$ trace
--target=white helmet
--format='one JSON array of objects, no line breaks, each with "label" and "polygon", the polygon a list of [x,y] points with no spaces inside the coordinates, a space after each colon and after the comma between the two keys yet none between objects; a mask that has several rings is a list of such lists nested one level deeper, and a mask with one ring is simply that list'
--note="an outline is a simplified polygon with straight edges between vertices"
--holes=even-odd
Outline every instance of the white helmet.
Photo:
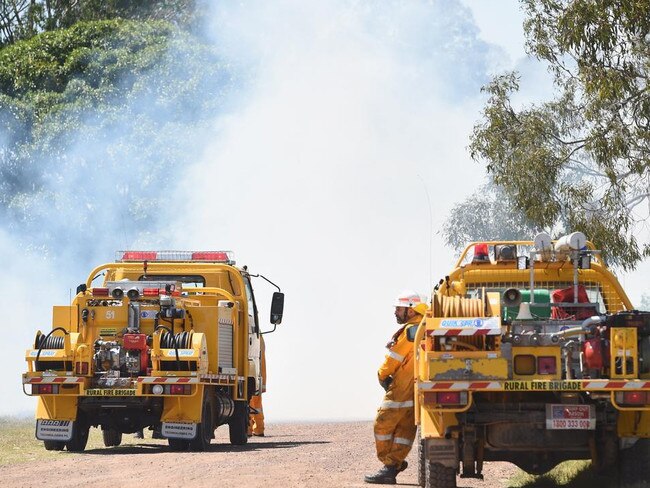
[{"label": "white helmet", "polygon": [[422,303],[421,296],[417,293],[411,290],[404,290],[398,295],[394,305],[396,307],[400,307],[413,308]]}]

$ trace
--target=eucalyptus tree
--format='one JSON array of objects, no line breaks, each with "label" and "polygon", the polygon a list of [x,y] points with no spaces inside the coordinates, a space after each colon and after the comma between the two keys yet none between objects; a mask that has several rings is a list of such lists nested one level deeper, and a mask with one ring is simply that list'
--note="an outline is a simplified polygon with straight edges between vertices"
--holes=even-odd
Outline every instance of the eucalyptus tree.
[{"label": "eucalyptus tree", "polygon": [[513,101],[522,81],[517,73],[500,74],[484,87],[488,100],[472,133],[469,147],[472,158],[485,164],[490,178],[521,212],[523,218],[534,226],[550,230],[565,229],[582,231],[604,250],[610,262],[628,270],[650,253],[650,244],[635,235],[650,214],[650,93],[648,86],[650,63],[650,3],[631,0],[521,0],[527,16],[524,24],[527,51],[547,66],[553,76],[555,95],[553,99],[526,106],[517,106]]}]

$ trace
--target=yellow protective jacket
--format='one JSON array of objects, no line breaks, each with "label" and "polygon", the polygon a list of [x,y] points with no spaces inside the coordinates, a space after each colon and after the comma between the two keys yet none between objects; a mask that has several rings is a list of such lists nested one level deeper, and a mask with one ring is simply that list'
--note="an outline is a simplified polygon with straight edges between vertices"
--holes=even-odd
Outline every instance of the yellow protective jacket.
[{"label": "yellow protective jacket", "polygon": [[[418,315],[405,324],[394,335],[392,339],[387,345],[388,352],[383,362],[378,371],[379,380],[382,381],[391,376],[393,380],[389,387],[384,399],[385,406],[395,408],[412,406],[414,392],[413,387],[413,380],[414,376],[413,371],[413,342],[409,341],[407,337],[407,332],[410,327],[417,327],[423,316]],[[390,405],[392,401],[395,405]],[[411,405],[407,405],[408,401]]]}]

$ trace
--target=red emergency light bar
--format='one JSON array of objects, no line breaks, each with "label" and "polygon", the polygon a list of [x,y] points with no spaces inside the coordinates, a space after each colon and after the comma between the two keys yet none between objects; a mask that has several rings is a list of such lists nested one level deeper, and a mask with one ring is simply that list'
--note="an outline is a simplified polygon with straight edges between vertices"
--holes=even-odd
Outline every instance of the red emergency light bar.
[{"label": "red emergency light bar", "polygon": [[233,265],[235,264],[234,257],[232,251],[116,251],[116,262],[140,262],[144,261],[173,262],[200,262],[223,263]]}]

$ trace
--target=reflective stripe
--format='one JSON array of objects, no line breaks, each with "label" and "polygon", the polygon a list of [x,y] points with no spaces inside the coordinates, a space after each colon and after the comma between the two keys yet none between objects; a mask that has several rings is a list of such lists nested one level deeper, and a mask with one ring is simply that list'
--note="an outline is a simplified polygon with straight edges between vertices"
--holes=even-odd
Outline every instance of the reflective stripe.
[{"label": "reflective stripe", "polygon": [[402,408],[413,407],[415,403],[411,400],[409,401],[400,402],[390,401],[386,401],[382,402],[381,407],[382,408]]},{"label": "reflective stripe", "polygon": [[387,355],[387,356],[400,362],[403,362],[405,357],[393,351],[389,351]]},{"label": "reflective stripe", "polygon": [[413,440],[411,440],[404,438],[399,437],[395,437],[394,439],[394,443],[399,444],[410,446],[413,444]]},{"label": "reflective stripe", "polygon": [[385,435],[375,434],[375,436],[376,440],[381,441],[388,441],[392,440],[393,436],[390,434]]}]

